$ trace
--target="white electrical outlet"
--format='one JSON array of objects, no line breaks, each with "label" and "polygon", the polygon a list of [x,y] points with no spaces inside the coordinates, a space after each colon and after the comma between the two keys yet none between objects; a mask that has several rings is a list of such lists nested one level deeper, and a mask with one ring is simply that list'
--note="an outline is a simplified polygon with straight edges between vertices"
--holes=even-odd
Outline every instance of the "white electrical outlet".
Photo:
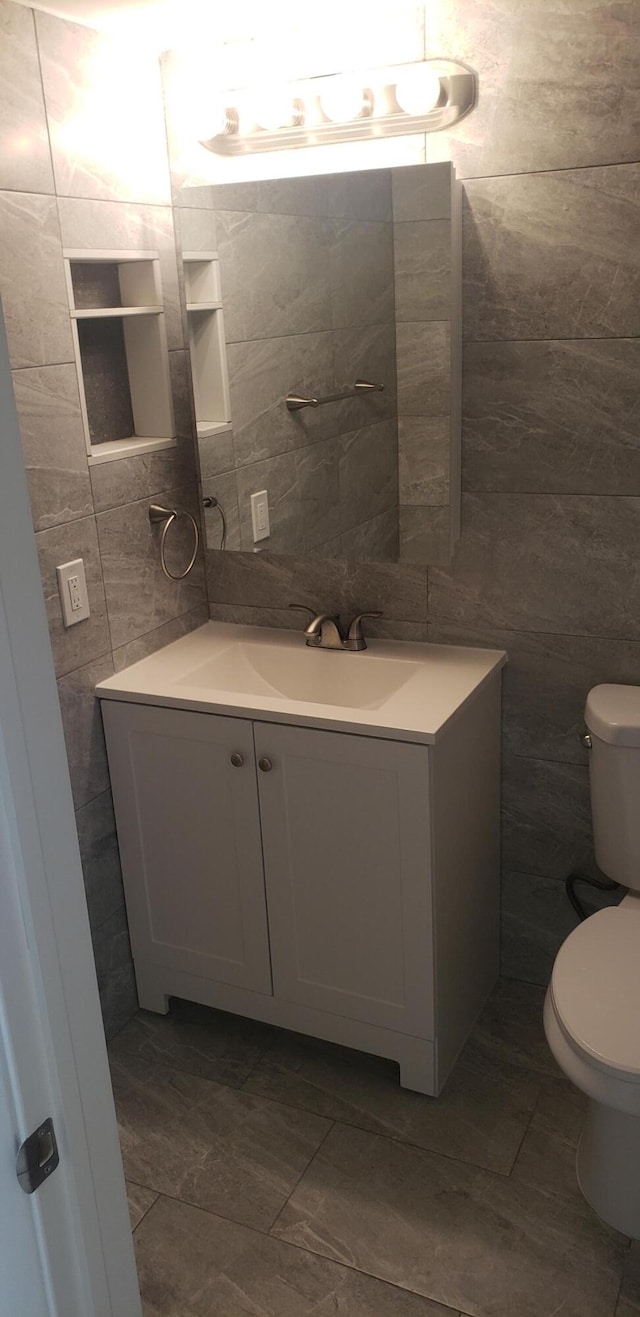
[{"label": "white electrical outlet", "polygon": [[84,568],[83,559],[77,559],[61,565],[56,568],[59,592],[64,626],[69,627],[89,617],[90,613]]},{"label": "white electrical outlet", "polygon": [[270,533],[269,507],[268,504],[268,492],[264,490],[255,493],[250,496],[250,500],[253,535],[254,542],[260,541],[269,537]]}]

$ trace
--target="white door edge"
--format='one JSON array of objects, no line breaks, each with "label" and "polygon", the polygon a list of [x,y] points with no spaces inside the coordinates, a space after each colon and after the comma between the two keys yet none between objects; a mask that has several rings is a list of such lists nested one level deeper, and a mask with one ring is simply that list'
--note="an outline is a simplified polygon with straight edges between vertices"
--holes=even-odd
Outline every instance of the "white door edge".
[{"label": "white door edge", "polygon": [[[46,1113],[54,1118],[61,1154],[60,1166],[50,1181],[33,1196],[50,1268],[50,1283],[60,1317],[140,1317],[141,1311],[122,1168],[93,959],[67,763],[3,325],[0,314],[0,749],[0,785],[13,860],[5,879],[12,884],[20,904],[28,958],[21,961],[23,977],[31,979],[31,992],[22,1005],[37,1010],[40,1026],[24,1033],[25,1019],[14,1018],[8,985],[3,982],[8,1049],[23,1120],[37,1124]],[[43,1095],[32,1090],[39,1084],[47,1090]],[[32,1131],[24,1128],[18,1141]],[[43,1099],[51,1109],[42,1112]]]}]

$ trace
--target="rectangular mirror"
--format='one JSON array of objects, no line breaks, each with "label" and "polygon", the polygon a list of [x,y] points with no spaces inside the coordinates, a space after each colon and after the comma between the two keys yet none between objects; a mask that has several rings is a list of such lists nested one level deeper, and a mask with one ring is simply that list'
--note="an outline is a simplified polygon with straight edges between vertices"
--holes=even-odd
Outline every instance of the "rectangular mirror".
[{"label": "rectangular mirror", "polygon": [[204,499],[218,501],[205,512],[208,548],[221,548],[222,508],[226,525],[225,549],[353,560],[447,563],[459,531],[460,469],[460,186],[449,163],[322,176],[258,181],[182,190],[178,210],[201,475]]}]

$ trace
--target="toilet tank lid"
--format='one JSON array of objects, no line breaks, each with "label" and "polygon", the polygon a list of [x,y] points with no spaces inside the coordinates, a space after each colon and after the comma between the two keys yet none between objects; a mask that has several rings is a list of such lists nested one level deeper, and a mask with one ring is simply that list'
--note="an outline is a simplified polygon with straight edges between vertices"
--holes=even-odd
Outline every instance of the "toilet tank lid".
[{"label": "toilet tank lid", "polygon": [[615,684],[602,684],[591,689],[587,697],[585,712],[585,721],[589,731],[606,742],[623,746],[640,747],[640,686],[634,686]]}]

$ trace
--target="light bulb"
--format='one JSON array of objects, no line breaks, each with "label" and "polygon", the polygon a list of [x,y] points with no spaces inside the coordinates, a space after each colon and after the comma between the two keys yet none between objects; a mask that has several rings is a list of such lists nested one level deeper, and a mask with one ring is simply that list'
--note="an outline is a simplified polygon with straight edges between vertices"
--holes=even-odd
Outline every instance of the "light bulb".
[{"label": "light bulb", "polygon": [[203,136],[210,138],[222,135],[229,135],[237,132],[238,126],[238,115],[237,110],[232,107],[227,108],[220,106],[216,108],[213,114],[208,116],[207,131]]},{"label": "light bulb", "polygon": [[439,76],[430,68],[424,65],[417,65],[408,68],[400,76],[395,87],[395,95],[397,103],[400,109],[411,115],[421,115],[429,113],[438,105],[441,95],[441,84]]},{"label": "light bulb", "polygon": [[371,101],[362,85],[354,79],[339,78],[328,80],[320,92],[320,100],[323,112],[332,122],[349,122],[371,112]]},{"label": "light bulb", "polygon": [[269,91],[256,98],[253,111],[255,122],[259,127],[267,131],[274,131],[280,128],[287,127],[300,123],[301,119],[300,106],[296,103],[291,95],[285,92]]}]

